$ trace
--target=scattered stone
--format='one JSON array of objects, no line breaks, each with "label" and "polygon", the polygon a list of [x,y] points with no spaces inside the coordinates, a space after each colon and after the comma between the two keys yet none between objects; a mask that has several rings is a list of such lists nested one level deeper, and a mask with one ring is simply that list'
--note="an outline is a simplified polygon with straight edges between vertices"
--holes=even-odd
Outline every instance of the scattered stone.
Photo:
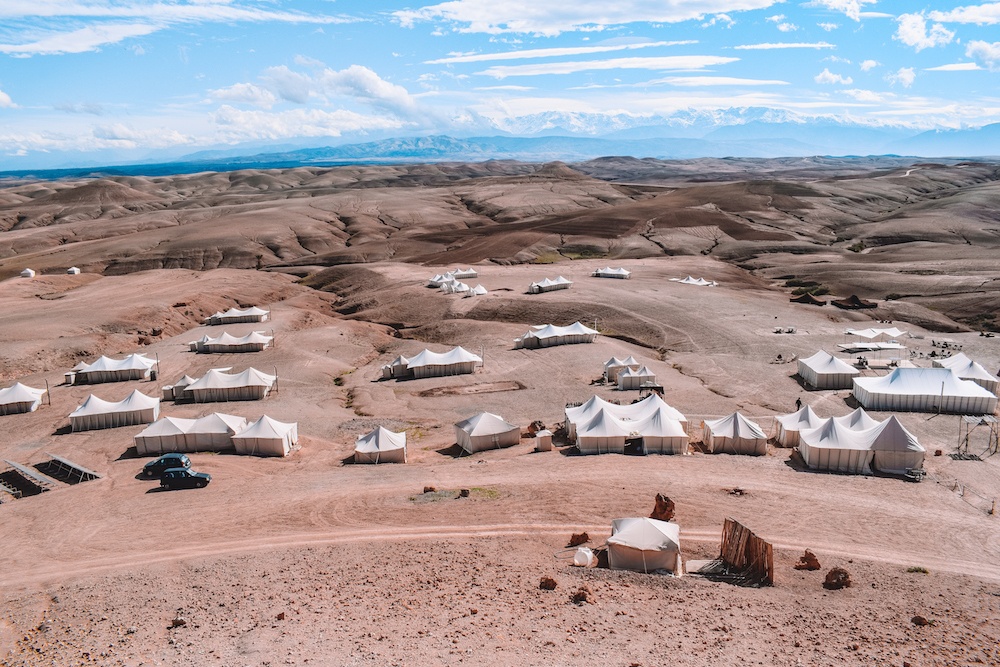
[{"label": "scattered stone", "polygon": [[423,489],[423,493],[434,493],[437,491],[436,487],[432,486],[424,486]]},{"label": "scattered stone", "polygon": [[534,420],[528,427],[527,431],[530,437],[534,437],[540,431],[545,430],[545,424],[540,420]]},{"label": "scattered stone", "polygon": [[471,493],[469,489],[461,489],[458,497],[462,498],[466,498],[470,496],[470,492]]},{"label": "scattered stone", "polygon": [[831,590],[837,590],[851,586],[851,580],[849,572],[845,568],[833,567],[827,574],[823,584],[824,588]]},{"label": "scattered stone", "polygon": [[51,629],[51,625],[49,621],[44,620],[37,626],[37,630],[41,632],[47,632]]},{"label": "scattered stone", "polygon": [[930,625],[930,621],[924,617],[919,615],[916,615],[911,618],[911,623],[917,626],[925,626]]},{"label": "scattered stone", "polygon": [[580,533],[576,533],[572,534],[570,539],[567,545],[568,548],[579,546],[585,544],[590,541],[589,533],[585,532]]},{"label": "scattered stone", "polygon": [[544,576],[540,578],[539,588],[543,590],[554,590],[557,588],[557,584],[556,580],[548,576]]},{"label": "scattered stone", "polygon": [[735,487],[726,491],[733,496],[742,496],[749,495],[748,491],[739,487]]},{"label": "scattered stone", "polygon": [[277,614],[276,619],[276,620],[281,621],[285,620],[286,616],[285,612],[281,612]]},{"label": "scattered stone", "polygon": [[939,449],[935,449],[934,452],[934,456],[939,457],[943,455],[943,450]]},{"label": "scattered stone", "polygon": [[178,615],[173,618],[171,622],[171,627],[174,628],[186,626],[187,622],[185,618]]},{"label": "scattered stone", "polygon": [[478,610],[477,608],[474,608],[470,609],[470,614],[472,615],[476,615],[478,614]]},{"label": "scattered stone", "polygon": [[126,631],[126,634],[130,634],[128,635],[134,634],[138,632],[138,628],[135,626],[129,626]]},{"label": "scattered stone", "polygon": [[655,500],[655,507],[649,518],[664,521],[669,521],[673,519],[675,515],[675,503],[669,497],[661,493],[657,493]]},{"label": "scattered stone", "polygon": [[801,556],[798,562],[794,566],[795,569],[813,571],[821,569],[821,565],[816,556],[812,551],[806,549],[803,556]]},{"label": "scattered stone", "polygon": [[592,591],[586,586],[581,586],[571,595],[571,601],[576,604],[590,603],[593,604]]}]

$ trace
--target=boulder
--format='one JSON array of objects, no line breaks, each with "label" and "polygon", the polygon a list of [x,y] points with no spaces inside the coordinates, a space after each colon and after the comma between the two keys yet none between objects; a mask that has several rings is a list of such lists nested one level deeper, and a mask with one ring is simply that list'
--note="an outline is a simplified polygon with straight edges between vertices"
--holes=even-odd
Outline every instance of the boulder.
[{"label": "boulder", "polygon": [[837,590],[851,586],[851,580],[849,572],[845,568],[833,567],[827,574],[823,584],[824,588],[831,590]]},{"label": "boulder", "polygon": [[806,549],[803,556],[800,557],[799,561],[795,564],[794,568],[798,570],[805,570],[812,571],[819,570],[821,567],[820,563],[814,553],[807,549]]},{"label": "boulder", "polygon": [[649,518],[664,521],[671,521],[675,515],[675,504],[669,497],[662,493],[658,493],[655,499],[655,507]]}]

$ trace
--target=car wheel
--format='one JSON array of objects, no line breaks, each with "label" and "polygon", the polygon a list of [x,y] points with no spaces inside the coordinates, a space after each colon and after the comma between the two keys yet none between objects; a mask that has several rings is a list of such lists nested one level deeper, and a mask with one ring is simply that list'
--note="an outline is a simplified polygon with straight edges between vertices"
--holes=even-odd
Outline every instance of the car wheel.
[{"label": "car wheel", "polygon": [[206,482],[204,481],[199,481],[197,485],[199,488],[203,488],[206,486]]}]

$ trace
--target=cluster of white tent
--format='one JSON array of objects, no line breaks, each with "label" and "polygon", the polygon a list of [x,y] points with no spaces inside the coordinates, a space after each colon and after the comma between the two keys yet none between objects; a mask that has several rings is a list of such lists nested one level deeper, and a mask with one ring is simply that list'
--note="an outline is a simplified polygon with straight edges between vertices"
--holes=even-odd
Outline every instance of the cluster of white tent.
[{"label": "cluster of white tent", "polygon": [[489,449],[501,448],[518,444],[520,440],[520,427],[507,422],[501,417],[495,414],[487,412],[482,412],[455,424],[456,442],[466,453],[473,453]]},{"label": "cluster of white tent", "polygon": [[970,415],[992,414],[996,411],[998,399],[995,394],[974,381],[961,379],[954,368],[908,368],[898,367],[886,376],[854,378],[853,394],[863,407],[872,410],[927,412],[940,412]]},{"label": "cluster of white tent", "polygon": [[706,420],[702,421],[703,435],[703,443],[709,453],[721,453],[755,455],[766,455],[767,436],[758,424],[748,419],[738,412],[729,415],[715,420]]},{"label": "cluster of white tent", "polygon": [[569,288],[573,285],[573,282],[561,276],[554,279],[545,278],[537,282],[533,282],[529,285],[528,292],[534,294]]},{"label": "cluster of white tent", "polygon": [[467,297],[480,296],[488,294],[488,290],[479,283],[475,287],[471,287],[466,283],[455,280],[442,283],[439,288],[441,292],[448,294],[461,294]]},{"label": "cluster of white tent", "polygon": [[220,325],[250,322],[263,322],[267,320],[270,311],[254,306],[246,309],[240,309],[233,307],[223,312],[217,312],[205,319],[205,324],[210,325]]},{"label": "cluster of white tent", "polygon": [[1000,380],[981,365],[960,352],[950,357],[937,359],[932,362],[935,367],[948,368],[952,369],[960,379],[972,381],[996,395],[1000,386]]},{"label": "cluster of white tent", "polygon": [[620,372],[627,368],[633,370],[637,370],[643,365],[631,355],[622,360],[614,356],[604,364],[604,375],[607,382],[616,383]]},{"label": "cluster of white tent", "polygon": [[116,402],[107,401],[92,394],[69,415],[72,431],[92,430],[151,423],[158,418],[160,406],[160,398],[150,397],[134,389],[124,400]]},{"label": "cluster of white tent", "polygon": [[619,372],[617,376],[617,384],[619,390],[634,390],[643,388],[644,386],[655,385],[656,381],[656,375],[644,365],[639,368],[634,370],[630,367],[626,367]]},{"label": "cluster of white tent", "polygon": [[684,415],[664,402],[658,395],[653,394],[641,401],[627,405],[613,404],[595,395],[582,405],[564,409],[569,441],[575,441],[578,450],[583,454],[624,453],[628,440],[641,440],[644,453],[685,454],[688,450],[687,420]]},{"label": "cluster of white tent", "polygon": [[718,283],[714,281],[709,281],[702,278],[694,278],[689,275],[684,278],[671,278],[670,281],[677,282],[684,284],[699,286],[709,286],[714,287],[718,285]]},{"label": "cluster of white tent", "polygon": [[849,389],[853,387],[853,381],[861,372],[855,367],[825,351],[819,351],[812,356],[798,359],[798,374],[807,385],[817,389]]},{"label": "cluster of white tent", "polygon": [[459,346],[447,352],[439,353],[425,349],[412,357],[407,358],[401,355],[388,364],[382,366],[382,379],[414,379],[474,373],[477,365],[482,363],[483,359]]},{"label": "cluster of white tent", "polygon": [[164,398],[169,400],[200,403],[211,402],[260,400],[266,397],[277,381],[277,376],[264,373],[252,367],[238,373],[227,373],[229,368],[210,369],[202,378],[195,379],[186,375],[174,384],[162,388]]},{"label": "cluster of white tent", "polygon": [[273,337],[265,335],[264,332],[255,331],[241,337],[237,337],[225,332],[216,337],[205,335],[198,340],[189,343],[190,351],[201,353],[232,353],[255,352],[263,351],[272,343]]},{"label": "cluster of white tent", "polygon": [[604,268],[595,270],[592,274],[593,277],[623,279],[630,279],[631,272],[624,268],[620,268],[614,269],[609,266]]},{"label": "cluster of white tent", "polygon": [[68,384],[92,384],[123,381],[149,379],[156,361],[142,354],[136,353],[127,356],[123,359],[114,359],[102,356],[92,363],[86,363],[82,362],[73,367],[71,371],[64,375]]},{"label": "cluster of white tent", "polygon": [[280,422],[265,415],[252,423],[242,417],[218,413],[213,413],[197,419],[166,417],[157,421],[134,437],[138,455],[157,455],[168,452],[194,452],[235,450],[237,454],[286,457],[299,441],[297,423]]},{"label": "cluster of white tent", "polygon": [[893,327],[888,328],[847,329],[844,334],[857,336],[872,341],[880,341],[887,342],[891,340],[899,338],[907,334],[906,331]]},{"label": "cluster of white tent", "polygon": [[530,349],[554,346],[567,344],[590,343],[594,342],[599,332],[594,329],[589,328],[578,321],[568,326],[557,326],[552,324],[535,326],[529,331],[515,340],[515,349],[525,348]]},{"label": "cluster of white tent", "polygon": [[394,432],[381,426],[379,426],[367,434],[357,437],[355,444],[354,463],[406,463],[407,458],[406,449],[406,432]]},{"label": "cluster of white tent", "polygon": [[20,414],[35,411],[40,405],[43,397],[47,394],[47,389],[37,389],[17,382],[13,385],[0,390],[0,415]]},{"label": "cluster of white tent", "polygon": [[926,451],[914,435],[905,429],[894,415],[881,422],[874,419],[861,408],[841,417],[821,418],[807,405],[794,413],[776,418],[778,428],[776,439],[782,446],[796,446],[806,465],[813,470],[869,475],[873,469],[890,474],[905,474],[910,470],[921,469]]},{"label": "cluster of white tent", "polygon": [[474,278],[478,278],[478,272],[471,267],[466,269],[456,268],[443,274],[437,274],[430,279],[427,286],[434,287],[442,287],[443,285],[465,279]]}]

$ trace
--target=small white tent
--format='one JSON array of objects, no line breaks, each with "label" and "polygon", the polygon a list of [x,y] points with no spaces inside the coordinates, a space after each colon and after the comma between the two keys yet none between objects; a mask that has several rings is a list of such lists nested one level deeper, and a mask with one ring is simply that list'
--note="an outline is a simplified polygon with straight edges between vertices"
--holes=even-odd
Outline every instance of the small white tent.
[{"label": "small white tent", "polygon": [[585,423],[578,426],[576,434],[576,445],[580,454],[624,453],[626,442],[631,432],[630,428],[621,421],[614,417],[610,410],[602,408]]},{"label": "small white tent", "polygon": [[622,569],[647,573],[659,570],[669,570],[678,575],[682,574],[679,533],[681,528],[676,524],[643,517],[616,519],[612,521],[612,536],[607,540],[608,552],[608,564],[611,569]]},{"label": "small white tent", "polygon": [[689,275],[682,279],[672,278],[669,280],[683,284],[699,286],[717,286],[717,282],[713,281],[709,281],[702,278],[694,278]]},{"label": "small white tent", "polygon": [[0,415],[6,415],[33,412],[40,406],[43,397],[46,393],[46,389],[36,389],[18,382],[8,388],[0,389]]},{"label": "small white tent", "polygon": [[991,414],[996,411],[998,399],[996,395],[972,381],[960,379],[952,368],[896,368],[888,376],[855,378],[853,394],[866,409],[874,410],[957,413],[972,415]]},{"label": "small white tent", "polygon": [[905,429],[895,416],[890,416],[888,419],[866,433],[869,439],[869,447],[873,453],[872,466],[877,470],[884,473],[904,475],[910,470],[922,468],[926,450],[912,433]]},{"label": "small white tent", "polygon": [[238,454],[262,456],[287,456],[298,441],[297,423],[282,423],[265,415],[231,437],[232,442]]},{"label": "small white tent", "polygon": [[476,365],[482,363],[481,357],[470,352],[459,346],[447,352],[439,353],[426,349],[409,358],[401,356],[382,368],[383,377],[396,378],[411,378],[415,379],[475,373]]},{"label": "small white tent", "polygon": [[92,363],[81,363],[74,367],[72,372],[66,375],[74,384],[92,384],[147,379],[151,377],[152,368],[156,365],[156,360],[147,358],[145,355],[136,353],[119,360],[102,356]]},{"label": "small white tent", "polygon": [[762,455],[766,453],[766,447],[767,437],[759,425],[737,412],[719,419],[703,421],[703,442],[710,453],[720,453]]},{"label": "small white tent", "polygon": [[107,401],[92,394],[75,410],[69,416],[73,432],[151,423],[156,420],[159,414],[160,399],[151,397],[135,390],[120,402]]},{"label": "small white tent", "polygon": [[525,348],[529,349],[549,347],[566,344],[593,343],[599,332],[584,325],[578,321],[568,326],[544,325],[536,326],[530,331],[515,340],[515,349]]},{"label": "small white tent", "polygon": [[365,435],[356,438],[354,459],[355,463],[406,463],[406,432],[394,432],[380,426]]},{"label": "small white tent", "polygon": [[668,406],[660,407],[650,415],[637,422],[626,423],[633,433],[637,433],[641,436],[644,454],[665,454],[682,455],[688,453],[689,439],[685,426],[672,416],[672,410]]},{"label": "small white tent", "polygon": [[34,270],[29,268],[26,268],[21,271],[20,276],[23,278],[33,278],[36,274]]},{"label": "small white tent", "polygon": [[554,279],[545,278],[540,281],[531,283],[528,289],[529,293],[535,294],[557,290],[570,288],[573,282],[561,276]]},{"label": "small white tent", "polygon": [[800,431],[819,427],[824,421],[812,409],[809,405],[805,405],[799,410],[790,414],[776,417],[778,428],[776,440],[781,447],[794,447],[798,445]]},{"label": "small white tent", "polygon": [[500,416],[486,412],[482,412],[455,424],[456,441],[462,449],[469,453],[515,445],[520,441],[520,428],[503,420]]},{"label": "small white tent", "polygon": [[218,369],[209,370],[205,375],[183,389],[181,396],[182,400],[192,400],[197,403],[212,402],[258,400],[265,398],[274,386],[277,377],[263,373],[251,367],[239,373],[230,374]]},{"label": "small white tent", "polygon": [[853,385],[853,379],[860,374],[859,370],[842,360],[825,351],[819,351],[810,357],[798,360],[798,373],[806,384],[817,389],[850,389]]},{"label": "small white tent", "polygon": [[814,470],[855,474],[869,474],[872,455],[869,439],[865,435],[866,431],[856,431],[832,418],[827,420],[818,428],[802,430],[799,435],[798,451],[807,467]]},{"label": "small white tent", "polygon": [[207,318],[206,324],[211,325],[217,325],[241,323],[246,322],[263,322],[268,319],[269,311],[254,306],[246,309],[241,309],[233,307],[223,312],[218,312]]},{"label": "small white tent", "polygon": [[67,269],[67,274],[72,275],[78,275],[82,272],[80,268],[74,266]]},{"label": "small white tent", "polygon": [[614,269],[609,266],[604,268],[595,270],[591,275],[595,277],[606,278],[627,279],[630,278],[631,272],[623,268]]},{"label": "small white tent", "polygon": [[637,371],[641,366],[640,362],[631,355],[624,359],[613,357],[604,364],[604,374],[607,381],[613,383],[617,382],[618,374],[626,367]]},{"label": "small white tent", "polygon": [[237,337],[225,332],[216,337],[204,336],[200,339],[189,343],[189,351],[201,353],[238,353],[263,351],[271,344],[273,337],[265,335],[264,332],[255,331],[241,337]]},{"label": "small white tent", "polygon": [[233,448],[232,436],[246,428],[248,421],[242,417],[218,413],[213,413],[197,419],[186,419],[171,417],[165,417],[157,421],[135,436],[136,450],[141,455],[153,455],[171,452],[221,451]]},{"label": "small white tent", "polygon": [[470,289],[466,294],[467,297],[481,296],[485,295],[489,292],[485,287],[478,283],[474,288]]},{"label": "small white tent", "polygon": [[617,378],[618,386],[618,390],[633,390],[640,389],[644,383],[656,383],[656,375],[644,365],[637,370],[627,367],[620,371]]},{"label": "small white tent", "polygon": [[996,394],[1000,388],[1000,381],[980,364],[974,361],[961,352],[951,357],[933,360],[933,366],[953,369],[960,379],[973,381],[992,393]]}]

